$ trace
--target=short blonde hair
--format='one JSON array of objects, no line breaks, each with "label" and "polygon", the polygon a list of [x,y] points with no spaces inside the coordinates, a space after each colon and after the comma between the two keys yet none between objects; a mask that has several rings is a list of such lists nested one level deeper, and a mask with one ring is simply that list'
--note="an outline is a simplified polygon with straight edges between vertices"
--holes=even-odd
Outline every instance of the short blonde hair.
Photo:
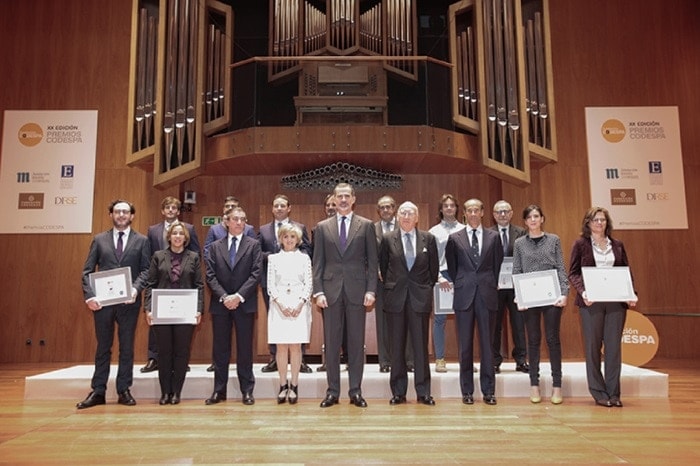
[{"label": "short blonde hair", "polygon": [[279,228],[277,236],[278,242],[281,243],[282,239],[285,234],[291,234],[295,236],[297,240],[296,245],[297,249],[301,245],[302,241],[302,232],[301,228],[296,225],[292,223],[285,223]]}]

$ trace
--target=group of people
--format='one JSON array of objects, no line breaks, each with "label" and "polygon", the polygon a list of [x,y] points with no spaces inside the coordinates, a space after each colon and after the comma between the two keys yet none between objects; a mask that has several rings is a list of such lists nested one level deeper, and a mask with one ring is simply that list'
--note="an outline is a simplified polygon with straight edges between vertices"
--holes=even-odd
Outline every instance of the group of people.
[{"label": "group of people", "polygon": [[[202,272],[199,245],[193,226],[178,220],[180,201],[168,196],[162,203],[163,222],[149,228],[148,238],[131,229],[136,208],[125,200],[116,200],[108,207],[113,228],[94,237],[83,270],[83,287],[86,303],[94,316],[97,345],[91,393],[76,406],[81,409],[104,404],[115,325],[119,340],[119,365],[116,382],[119,404],[136,405],[131,393],[135,332],[142,290],[147,320],[150,324],[148,361],[142,372],[158,370],[162,404],[178,404],[188,367],[194,325],[199,324],[204,306],[204,281],[211,290],[210,310],[213,331],[212,364],[207,370],[214,372],[214,391],[204,402],[209,405],[226,400],[233,332],[236,340],[236,367],[243,404],[254,405],[253,338],[258,286],[262,287],[268,318],[268,338],[271,359],[262,371],[279,373],[278,403],[297,403],[300,372],[311,372],[303,357],[304,344],[310,341],[313,302],[323,316],[324,354],[327,388],[321,409],[339,403],[341,354],[347,362],[350,402],[359,408],[368,406],[362,393],[366,310],[376,308],[378,360],[381,372],[390,372],[391,405],[407,403],[408,373],[412,371],[417,402],[433,406],[428,344],[431,314],[436,372],[445,372],[445,314],[434,312],[434,288],[451,293],[457,333],[462,402],[474,404],[474,332],[478,330],[480,359],[479,382],[484,404],[496,405],[496,374],[500,372],[502,322],[508,309],[516,370],[530,374],[530,402],[541,403],[539,378],[541,325],[543,319],[553,381],[551,403],[563,403],[560,335],[561,309],[566,306],[569,283],[576,289],[584,337],[588,383],[591,394],[600,406],[620,406],[621,337],[627,308],[636,303],[599,303],[588,300],[580,267],[607,267],[628,265],[623,243],[611,237],[612,222],[606,208],[594,207],[584,215],[581,237],[574,243],[568,276],[565,270],[559,237],[544,230],[544,212],[534,204],[523,210],[524,229],[510,223],[514,212],[507,201],[498,201],[493,208],[494,227],[483,227],[484,203],[478,199],[468,199],[463,206],[464,224],[458,220],[459,204],[454,195],[444,194],[438,202],[439,222],[427,231],[418,229],[419,207],[409,200],[398,206],[391,196],[382,196],[376,205],[380,220],[375,223],[354,213],[355,193],[353,186],[341,182],[326,199],[327,218],[315,225],[310,239],[305,226],[290,219],[291,203],[285,194],[273,199],[273,221],[260,227],[258,235],[248,223],[245,212],[234,197],[226,198],[222,224],[210,227],[204,247],[205,276]],[[516,302],[512,287],[498,286],[503,257],[513,257],[513,274],[556,269],[561,294],[553,305],[526,308]],[[197,301],[194,324],[153,322],[152,289],[196,289]],[[102,306],[89,282],[92,272],[130,267],[132,293],[124,303]],[[601,348],[605,345],[605,375],[601,370]]]}]

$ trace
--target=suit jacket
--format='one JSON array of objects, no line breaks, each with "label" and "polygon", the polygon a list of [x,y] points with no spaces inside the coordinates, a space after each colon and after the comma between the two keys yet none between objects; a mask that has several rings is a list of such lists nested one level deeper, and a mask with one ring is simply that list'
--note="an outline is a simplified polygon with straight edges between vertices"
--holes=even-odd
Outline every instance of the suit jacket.
[{"label": "suit jacket", "polygon": [[[164,238],[164,222],[160,222],[160,223],[150,226],[147,233],[152,253],[161,250],[166,249],[170,246]],[[196,233],[193,225],[185,222],[181,222],[187,229],[190,235],[190,241],[186,249],[190,250],[199,254],[200,252],[200,247]]]},{"label": "suit jacket", "polygon": [[[148,273],[148,278],[147,287],[145,293],[144,310],[151,311],[151,301],[152,289],[171,289],[170,274],[172,267],[170,249],[156,251],[152,256]],[[180,267],[181,269],[179,289],[197,289],[198,293],[197,312],[202,313],[204,305],[204,294],[203,290],[204,286],[199,253],[188,250],[184,250]]]},{"label": "suit jacket", "polygon": [[[96,296],[90,284],[89,274],[98,270],[103,271],[123,267],[130,267],[133,287],[139,294],[146,286],[151,253],[148,238],[132,229],[125,245],[121,259],[117,260],[113,236],[113,229],[97,234],[93,239],[85,262],[82,274],[82,284],[85,301]],[[134,306],[139,307],[138,295]]]},{"label": "suit jacket", "polygon": [[[590,238],[580,237],[573,244],[570,260],[570,265],[568,277],[570,282],[576,290],[577,293],[575,302],[576,306],[581,307],[585,306],[582,294],[585,290],[582,275],[581,267],[593,267],[596,265],[593,253],[593,249]],[[625,249],[622,242],[611,237],[612,249],[615,259],[614,266],[629,266]]]},{"label": "suit jacket", "polygon": [[369,220],[354,213],[347,229],[347,241],[345,251],[341,251],[339,241],[339,233],[337,217],[333,216],[318,223],[315,228],[313,262],[313,282],[314,296],[323,292],[329,304],[335,303],[344,291],[347,301],[355,305],[362,305],[364,301],[364,295],[368,292],[376,293],[378,272],[378,261],[376,236],[373,223]]},{"label": "suit jacket", "polygon": [[[219,223],[209,228],[207,235],[205,239],[204,248],[205,257],[211,244],[216,241],[228,236],[228,232],[226,228],[223,223]],[[246,224],[244,230],[243,234],[252,238],[255,239],[256,237],[254,229],[252,225]]]},{"label": "suit jacket", "polygon": [[487,308],[492,311],[498,309],[498,277],[503,259],[503,250],[499,234],[495,230],[483,229],[481,251],[478,262],[470,255],[470,239],[469,232],[472,228],[468,227],[449,236],[445,250],[448,272],[454,283],[453,310],[467,310],[472,304],[478,291],[483,299]]},{"label": "suit jacket", "polygon": [[[513,257],[513,251],[514,243],[516,239],[527,234],[527,232],[524,228],[514,225],[511,223],[508,228],[508,243],[507,252],[506,256]],[[497,224],[489,228],[492,230],[496,231],[502,239],[501,231],[501,227]]]},{"label": "suit jacket", "polygon": [[382,237],[379,253],[379,265],[381,273],[384,278],[383,284],[384,290],[384,311],[395,313],[403,312],[408,298],[408,304],[411,310],[415,312],[428,313],[432,312],[433,288],[438,278],[439,270],[439,261],[436,238],[426,231],[415,230],[416,238],[416,255],[414,264],[410,271],[407,266],[403,244],[402,232],[399,227]]},{"label": "suit jacket", "polygon": [[[275,233],[274,222],[269,223],[261,226],[258,233],[257,238],[261,246],[263,262],[263,273],[261,281],[261,286],[267,289],[267,279],[268,255],[278,253],[281,247],[278,243]],[[306,228],[303,224],[290,220],[289,222],[300,228],[302,232],[302,243],[299,248],[300,251],[310,256],[312,248]]]},{"label": "suit jacket", "polygon": [[229,262],[228,240],[227,236],[211,244],[208,254],[205,259],[206,263],[206,280],[211,290],[210,313],[215,314],[226,314],[230,312],[219,299],[224,296],[236,293],[242,296],[244,300],[235,312],[241,312],[252,313],[257,312],[257,287],[261,279],[262,265],[262,256],[259,242],[244,233],[237,248],[235,265],[232,269]]}]

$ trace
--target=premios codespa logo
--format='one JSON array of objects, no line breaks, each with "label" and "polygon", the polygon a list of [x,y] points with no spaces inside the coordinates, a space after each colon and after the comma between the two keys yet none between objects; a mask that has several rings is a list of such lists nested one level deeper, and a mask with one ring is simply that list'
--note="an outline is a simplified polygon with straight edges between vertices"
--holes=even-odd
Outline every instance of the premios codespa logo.
[{"label": "premios codespa logo", "polygon": [[620,121],[616,119],[609,119],[602,124],[601,129],[601,133],[604,139],[609,142],[613,143],[617,143],[623,140],[626,134],[626,130],[624,124]]},{"label": "premios codespa logo", "polygon": [[43,140],[44,136],[44,132],[42,128],[38,124],[34,123],[26,123],[18,130],[18,139],[20,143],[28,147],[32,147],[37,145]]}]

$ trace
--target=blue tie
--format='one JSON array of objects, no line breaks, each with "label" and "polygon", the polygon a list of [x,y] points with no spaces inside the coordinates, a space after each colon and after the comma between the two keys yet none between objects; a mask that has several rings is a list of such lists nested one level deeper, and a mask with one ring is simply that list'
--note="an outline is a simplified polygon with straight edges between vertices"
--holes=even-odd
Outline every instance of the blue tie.
[{"label": "blue tie", "polygon": [[231,268],[233,268],[235,264],[236,256],[236,247],[237,237],[233,236],[231,240],[231,243],[229,251],[229,257]]},{"label": "blue tie", "polygon": [[406,259],[407,267],[410,272],[414,264],[415,260],[415,253],[411,239],[411,235],[407,232],[405,235],[405,255]]},{"label": "blue tie", "polygon": [[341,223],[339,237],[341,250],[344,251],[346,247],[347,243],[347,234],[345,220],[346,222],[346,217],[344,216],[342,217],[341,218]]}]

